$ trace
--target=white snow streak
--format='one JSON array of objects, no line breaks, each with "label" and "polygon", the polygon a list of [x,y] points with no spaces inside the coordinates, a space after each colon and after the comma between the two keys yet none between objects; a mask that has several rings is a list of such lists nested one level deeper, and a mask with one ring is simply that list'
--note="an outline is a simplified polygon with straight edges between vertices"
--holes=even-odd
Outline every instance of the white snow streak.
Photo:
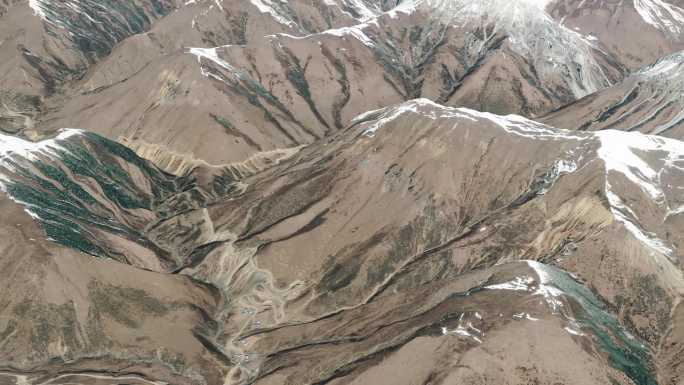
[{"label": "white snow streak", "polygon": [[268,14],[273,17],[273,19],[282,24],[290,26],[294,25],[293,21],[289,20],[276,10],[274,3],[280,2],[282,4],[287,4],[286,0],[275,1],[271,0],[249,0],[261,13]]},{"label": "white snow streak", "polygon": [[[659,206],[664,206],[666,211],[665,218],[672,213],[668,206],[668,197],[663,188],[662,177],[664,172],[679,171],[684,171],[684,143],[676,140],[636,133],[608,130],[595,133],[600,140],[599,157],[604,161],[606,169],[605,194],[610,204],[613,215],[634,237],[653,251],[657,252],[669,258],[673,258],[674,251],[662,240],[655,234],[642,229],[635,211],[625,203],[623,199],[614,188],[611,178],[612,172],[623,176],[636,185],[654,201]],[[644,157],[650,154],[657,154],[652,162],[657,164],[648,163]]]},{"label": "white snow streak", "polygon": [[647,23],[664,32],[670,34],[674,37],[681,39],[684,32],[684,10],[676,6],[670,4],[662,0],[634,0],[634,5],[637,12]]},{"label": "white snow streak", "polygon": [[44,20],[48,19],[47,18],[45,12],[43,8],[42,0],[29,0],[29,5],[32,10],[33,10],[34,14],[35,15],[40,17]]},{"label": "white snow streak", "polygon": [[485,289],[496,290],[523,291],[530,291],[530,286],[534,281],[533,277],[525,276],[521,277],[516,277],[514,280],[498,284],[491,285],[485,286]]}]

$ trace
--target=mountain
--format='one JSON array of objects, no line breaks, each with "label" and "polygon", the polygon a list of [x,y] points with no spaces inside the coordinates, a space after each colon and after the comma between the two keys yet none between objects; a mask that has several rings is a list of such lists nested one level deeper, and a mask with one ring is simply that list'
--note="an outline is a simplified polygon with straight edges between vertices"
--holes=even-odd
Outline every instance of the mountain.
[{"label": "mountain", "polygon": [[[95,1],[79,0],[58,2],[38,0],[5,2],[0,13],[3,21],[0,33],[3,37],[1,78],[3,109],[2,131],[16,133],[24,130],[27,137],[34,137],[36,127],[43,114],[58,109],[72,97],[93,91],[105,89],[124,82],[147,67],[156,65],[166,57],[179,53],[175,60],[181,60],[185,47],[241,43],[252,36],[289,30],[252,3],[247,7],[240,2],[226,3],[210,0],[189,1],[171,0],[128,0],[104,3]],[[334,7],[316,7],[303,3],[297,8],[299,20],[310,28],[319,29],[324,26],[355,22],[345,10]],[[130,91],[132,80],[123,87]]]},{"label": "mountain", "polygon": [[[35,30],[27,31],[23,26],[5,22],[6,34],[15,38],[4,44],[7,69],[3,71],[3,130],[36,140],[64,127],[86,128],[128,145],[169,172],[180,173],[202,161],[215,165],[238,162],[264,151],[307,144],[348,124],[350,119],[364,111],[423,96],[442,104],[498,113],[516,113],[530,117],[539,116],[621,81],[635,62],[650,62],[654,54],[639,49],[659,39],[658,53],[674,52],[679,46],[675,34],[653,26],[646,13],[637,13],[627,1],[610,7],[612,18],[621,20],[624,12],[641,16],[631,26],[650,33],[633,37],[577,27],[586,19],[587,25],[599,25],[594,16],[602,12],[594,2],[582,2],[582,7],[569,8],[561,2],[487,0],[475,3],[462,1],[325,1],[315,6],[305,1],[220,1],[166,2],[127,0],[110,10],[85,1],[72,3],[20,2],[8,9],[5,20],[29,20]],[[628,45],[620,38],[640,45],[625,54],[610,47]],[[666,26],[679,29],[677,4],[671,4],[672,21]],[[168,166],[181,160],[181,170]]]},{"label": "mountain", "polygon": [[[226,178],[199,168],[179,177],[166,174],[122,146],[91,133],[71,130],[38,145],[4,137],[3,177],[6,194],[20,204],[4,201],[9,213],[2,225],[16,235],[3,255],[9,270],[30,249],[34,256],[20,270],[36,279],[15,275],[4,291],[3,365],[6,378],[87,380],[91,375],[108,384],[118,378],[179,383],[271,383],[369,383],[397,372],[409,357],[420,357],[406,373],[407,380],[474,384],[481,375],[491,375],[492,381],[551,381],[594,384],[653,384],[680,376],[676,356],[682,335],[672,317],[678,313],[683,281],[677,251],[684,199],[680,191],[683,145],[678,141],[618,131],[587,133],[559,130],[514,115],[501,116],[463,108],[445,108],[423,98],[360,115],[348,128],[299,151],[261,172]],[[147,328],[168,323],[167,317],[180,318],[166,333]],[[516,359],[500,361],[498,357],[521,353]],[[42,238],[37,222],[54,243]],[[177,344],[168,341],[167,332],[179,338]],[[98,153],[96,160],[74,158]],[[141,338],[122,337],[125,330]]]},{"label": "mountain", "polygon": [[663,58],[651,65],[637,71],[620,83],[584,98],[549,114],[540,120],[556,126],[570,129],[589,130],[616,129],[631,131],[636,131],[682,139],[684,135],[684,99],[681,94],[684,89],[684,52],[679,52]]},{"label": "mountain", "polygon": [[684,219],[684,143],[682,137],[684,78],[684,4],[679,0],[323,0],[29,0],[0,0],[0,295],[0,384],[280,385],[365,384],[481,385],[486,384],[675,385],[684,380],[684,327],[682,254]]},{"label": "mountain", "polygon": [[684,2],[677,0],[636,0],[626,1],[596,0],[578,1],[560,0],[551,2],[547,9],[550,14],[568,28],[579,31],[601,42],[606,51],[623,65],[631,70],[636,70],[654,62],[663,56],[684,49]]}]

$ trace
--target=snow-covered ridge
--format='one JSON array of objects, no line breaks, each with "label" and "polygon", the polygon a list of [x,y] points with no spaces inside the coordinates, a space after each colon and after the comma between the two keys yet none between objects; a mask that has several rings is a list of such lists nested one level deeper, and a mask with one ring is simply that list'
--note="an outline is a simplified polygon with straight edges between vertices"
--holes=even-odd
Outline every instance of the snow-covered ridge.
[{"label": "snow-covered ridge", "polygon": [[33,10],[34,14],[34,15],[38,16],[44,20],[46,20],[46,16],[45,12],[43,8],[43,4],[42,0],[29,0],[29,5],[32,10]]},{"label": "snow-covered ridge", "polygon": [[656,28],[678,39],[682,39],[682,34],[684,34],[684,9],[680,8],[662,0],[634,0],[634,6],[636,10],[643,19],[645,21]]},{"label": "snow-covered ridge", "polygon": [[[36,161],[42,158],[60,157],[59,152],[69,151],[59,143],[75,136],[83,135],[85,131],[78,129],[62,129],[56,137],[38,142],[33,142],[9,135],[0,134],[0,191],[6,192],[8,185],[17,182],[12,180],[13,175],[9,175],[16,171],[15,163],[23,161]],[[16,196],[8,195],[9,198],[25,206],[25,211],[34,218],[38,217],[32,210],[29,204],[20,200]]]},{"label": "snow-covered ridge", "polygon": [[[656,202],[664,203],[666,198],[661,186],[660,178],[664,170],[673,169],[684,171],[684,142],[661,137],[613,130],[607,130],[594,133],[601,143],[598,153],[599,157],[604,161],[608,172],[614,171],[620,173],[636,184]],[[659,153],[664,155],[658,156],[656,165],[649,164],[642,156],[648,153]]]},{"label": "snow-covered ridge", "polygon": [[287,0],[250,0],[251,4],[252,4],[262,13],[269,14],[275,20],[282,24],[289,26],[293,26],[295,23],[287,17],[285,16],[281,8],[283,5],[287,6]]},{"label": "snow-covered ridge", "polygon": [[[644,68],[634,74],[634,78],[640,85],[639,87],[652,95],[652,99],[646,102],[655,103],[655,106],[671,106],[672,110],[679,110],[679,112],[668,116],[667,120],[663,121],[650,132],[654,134],[660,134],[683,123],[684,121],[684,52],[680,52],[664,57],[652,65]],[[653,110],[641,120],[633,125],[635,127],[640,127],[656,117],[661,112],[661,108],[650,108]],[[637,105],[632,110],[636,110],[641,106]],[[661,118],[665,114],[660,114]]]},{"label": "snow-covered ridge", "polygon": [[352,125],[360,125],[361,135],[372,138],[382,133],[383,127],[387,124],[411,114],[432,120],[446,118],[464,119],[469,121],[493,124],[501,128],[507,133],[533,140],[550,141],[566,140],[577,141],[579,148],[568,153],[571,159],[561,159],[556,162],[552,171],[557,175],[573,173],[590,159],[593,150],[595,158],[603,162],[605,170],[605,194],[614,217],[640,242],[653,252],[674,259],[674,248],[657,235],[654,229],[645,228],[637,213],[636,207],[631,207],[629,201],[616,186],[626,181],[644,193],[644,199],[653,204],[664,220],[669,216],[684,213],[684,190],[670,185],[670,180],[684,180],[684,142],[657,136],[613,130],[586,133],[558,129],[515,115],[501,116],[463,108],[446,107],[425,99],[417,99],[394,106],[361,114],[352,120]]},{"label": "snow-covered ridge", "polygon": [[18,156],[26,159],[33,160],[38,159],[38,155],[43,154],[55,154],[55,150],[65,150],[59,143],[59,142],[74,136],[83,135],[85,131],[78,129],[62,129],[56,137],[38,142],[33,142],[9,135],[0,134],[0,164],[6,165],[8,160]]},{"label": "snow-covered ridge", "polygon": [[678,208],[670,208],[672,202],[681,201],[684,197],[678,196],[672,196],[674,190],[665,184],[662,179],[665,175],[674,173],[680,176],[684,176],[684,142],[677,140],[631,132],[606,130],[595,133],[601,143],[598,154],[605,164],[606,170],[605,193],[614,217],[638,240],[652,251],[670,258],[674,258],[674,250],[667,242],[659,238],[658,235],[643,228],[635,209],[628,204],[614,188],[615,183],[612,178],[616,175],[625,177],[643,191],[660,208],[665,220],[670,215],[677,215]]},{"label": "snow-covered ridge", "polygon": [[474,122],[483,121],[492,123],[502,128],[508,133],[518,136],[542,140],[552,140],[565,139],[584,140],[589,139],[589,135],[572,131],[554,128],[518,115],[513,114],[504,116],[486,112],[482,112],[464,107],[449,107],[438,104],[426,98],[419,98],[394,106],[383,109],[367,112],[352,119],[352,125],[361,122],[374,116],[374,120],[369,125],[364,127],[364,134],[371,137],[388,122],[392,121],[406,113],[414,113],[431,119],[446,118],[457,118],[466,119]]},{"label": "snow-covered ridge", "polygon": [[[341,11],[343,9],[342,5],[352,9],[361,16],[361,22],[375,17],[379,14],[380,10],[368,4],[361,0],[324,0],[327,5],[334,6],[338,7]],[[349,16],[353,16],[352,15],[345,11]]]},{"label": "snow-covered ridge", "polygon": [[604,95],[609,95],[617,93],[622,95],[621,100],[615,100],[611,97],[605,98],[600,92],[598,98],[600,107],[588,107],[597,111],[597,118],[602,115],[604,120],[598,119],[584,122],[591,127],[605,127],[618,128],[624,131],[638,131],[655,135],[659,135],[669,132],[676,132],[684,123],[684,50],[664,57],[655,62],[636,71]]},{"label": "snow-covered ridge", "polygon": [[[382,14],[382,11],[376,2],[360,0],[322,0],[323,4],[332,8],[336,8],[340,12],[359,22],[366,22]],[[257,8],[261,13],[270,15],[276,21],[281,24],[291,27],[297,27],[292,11],[287,0],[249,0],[251,4]],[[352,10],[354,14],[348,11]]]},{"label": "snow-covered ridge", "polygon": [[[510,45],[517,53],[531,60],[542,80],[546,78],[562,78],[575,97],[580,98],[610,85],[610,80],[594,56],[598,48],[595,40],[563,26],[546,13],[545,8],[551,0],[404,0],[391,10],[385,12],[374,2],[359,0],[325,0],[326,5],[341,9],[354,9],[356,14],[361,15],[356,25],[324,31],[317,35],[325,34],[341,37],[354,37],[370,48],[375,47],[377,43],[365,32],[369,25],[378,23],[384,15],[394,18],[407,14],[420,12],[429,18],[439,20],[444,23],[459,26],[486,26],[492,24],[496,26],[496,30],[508,36]],[[249,0],[260,12],[272,15],[275,20],[291,27],[293,22],[288,12],[289,6],[286,0]],[[316,35],[309,35],[298,38],[309,38]]]},{"label": "snow-covered ridge", "polygon": [[668,78],[666,79],[679,78],[684,79],[684,52],[677,52],[677,53],[667,56],[659,60],[655,63],[636,72],[636,75],[645,78]]}]

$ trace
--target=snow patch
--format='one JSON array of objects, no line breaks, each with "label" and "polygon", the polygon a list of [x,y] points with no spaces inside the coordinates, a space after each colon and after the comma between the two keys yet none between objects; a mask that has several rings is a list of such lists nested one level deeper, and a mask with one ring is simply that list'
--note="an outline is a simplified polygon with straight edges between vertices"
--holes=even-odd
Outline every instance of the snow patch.
[{"label": "snow patch", "polygon": [[43,8],[43,1],[41,0],[29,0],[29,5],[30,7],[33,11],[35,16],[39,16],[42,20],[47,20],[47,17],[45,12]]},{"label": "snow patch", "polygon": [[519,313],[513,314],[513,318],[517,320],[522,320],[539,321],[539,318],[533,317],[529,315],[531,314],[524,312]]},{"label": "snow patch", "polygon": [[229,72],[233,76],[239,79],[244,79],[244,74],[219,56],[217,51],[231,46],[229,45],[225,46],[213,48],[189,48],[188,53],[197,57],[198,62],[200,65],[200,70],[202,75],[222,82],[225,80],[203,67],[202,64],[202,60],[203,58],[216,64]]},{"label": "snow patch", "polygon": [[607,184],[606,189],[606,195],[610,204],[611,211],[616,219],[623,224],[628,231],[639,241],[650,249],[673,259],[673,251],[666,243],[666,242],[658,238],[656,234],[648,233],[640,228],[636,223],[638,219],[633,210],[624,204],[618,195],[611,191],[610,184]]},{"label": "snow patch", "polygon": [[350,27],[346,27],[335,29],[326,30],[320,34],[325,34],[340,37],[351,36],[355,38],[361,42],[365,45],[371,48],[375,46],[375,42],[362,30],[370,25],[365,23]]},{"label": "snow patch", "polygon": [[483,331],[473,326],[472,322],[464,322],[464,312],[459,316],[458,325],[455,329],[450,330],[446,327],[441,328],[442,335],[456,335],[468,338],[480,343],[484,342],[480,338],[484,336]]},{"label": "snow patch", "polygon": [[400,13],[407,15],[411,14],[417,11],[418,6],[423,0],[405,0],[397,6],[391,10],[385,13],[392,18],[397,18]]},{"label": "snow patch", "polygon": [[312,34],[301,36],[296,36],[285,33],[278,33],[274,35],[266,35],[271,38],[278,36],[298,40],[309,39],[327,35],[344,38],[348,37],[352,37],[359,41],[369,48],[373,48],[376,45],[372,38],[367,35],[363,30],[371,25],[368,23],[362,23],[357,25],[326,30],[319,33]]},{"label": "snow patch", "polygon": [[275,20],[280,23],[288,26],[292,26],[295,24],[293,21],[289,20],[278,12],[274,3],[279,3],[287,5],[287,0],[281,0],[277,1],[269,0],[250,0],[251,4],[253,4],[260,12],[264,14],[268,14]]},{"label": "snow patch", "polygon": [[534,286],[535,279],[528,276],[517,277],[511,281],[499,284],[485,286],[484,289],[495,290],[526,291],[531,292],[535,295],[542,296],[547,304],[554,314],[563,306],[563,302],[559,299],[564,293],[553,285],[551,275],[546,271],[547,267],[543,264],[535,261],[526,261],[528,265],[534,270],[538,277]]},{"label": "snow patch", "polygon": [[484,287],[485,289],[494,290],[524,291],[530,291],[530,285],[535,281],[532,277],[526,276],[521,277],[516,277],[514,280],[498,284],[490,285]]},{"label": "snow patch", "polygon": [[552,277],[548,272],[546,266],[540,262],[528,260],[527,263],[535,272],[538,276],[539,280],[537,290],[535,291],[535,295],[539,295],[543,297],[547,304],[551,309],[553,313],[557,313],[563,305],[562,301],[558,298],[565,294],[559,289],[552,285]]},{"label": "snow patch", "polygon": [[670,34],[674,37],[681,39],[684,28],[684,10],[678,7],[661,0],[634,0],[634,5],[637,12],[644,21],[663,32]]},{"label": "snow patch", "polygon": [[579,336],[584,336],[584,333],[582,333],[580,328],[575,325],[570,325],[572,326],[568,326],[564,327],[564,330],[567,332],[572,335]]}]

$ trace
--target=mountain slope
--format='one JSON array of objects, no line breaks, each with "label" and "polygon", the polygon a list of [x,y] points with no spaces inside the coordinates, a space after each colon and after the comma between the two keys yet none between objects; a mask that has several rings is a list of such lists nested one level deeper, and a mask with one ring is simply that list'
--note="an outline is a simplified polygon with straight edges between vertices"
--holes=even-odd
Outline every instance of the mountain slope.
[{"label": "mountain slope", "polygon": [[[134,351],[113,344],[108,351],[138,368],[146,380],[179,383],[366,383],[395,377],[405,357],[419,357],[401,382],[439,380],[449,383],[476,383],[480,375],[498,373],[515,381],[554,381],[590,384],[656,384],[681,376],[675,357],[683,335],[675,318],[684,283],[678,253],[684,199],[679,189],[684,149],[680,142],[634,133],[580,133],[555,129],[515,115],[505,116],[440,106],[423,98],[360,115],[350,126],[303,149],[268,169],[239,175],[199,167],[180,178],[160,173],[132,153],[120,160],[100,151],[107,164],[119,164],[121,187],[171,185],[165,190],[204,191],[184,194],[183,206],[163,228],[165,234],[187,236],[184,242],[163,244],[178,255],[192,245],[191,256],[171,274],[150,275],[150,281],[169,286],[178,279],[195,288],[210,287],[216,301],[202,307],[202,322],[176,325],[190,331],[202,347],[193,344],[157,359],[172,371],[159,372],[150,365],[146,346]],[[6,171],[27,163],[35,171],[50,165],[68,172],[39,184],[4,173],[15,184],[62,194],[103,184],[65,162],[79,146],[118,146],[96,136],[77,133],[5,155],[2,161]],[[110,377],[132,373],[102,359],[85,360],[91,345],[60,341],[60,334],[50,325],[39,343],[68,348],[53,350],[26,365],[19,355],[3,357],[4,377],[53,378],[63,375],[51,362],[71,357],[75,380],[106,367]],[[119,197],[91,192],[101,203],[81,206],[86,219],[105,209],[119,225],[131,220]],[[51,202],[28,202],[17,187],[7,184],[8,195],[23,202],[48,232],[52,223],[43,216],[76,198],[64,196],[56,208]],[[115,314],[104,336],[118,340],[118,330],[149,332]],[[134,266],[151,268],[116,255],[140,255],[138,249],[118,242],[125,252],[79,258],[109,257]],[[20,347],[29,336],[7,330],[6,344]],[[113,262],[95,260],[92,274],[103,274]],[[139,314],[165,314],[155,304]],[[81,229],[94,229],[98,225],[80,220]],[[23,313],[9,313],[7,319],[19,322]],[[133,282],[121,281],[120,288],[137,288]],[[162,260],[163,254],[151,248],[148,253]],[[33,283],[19,279],[16,290]],[[194,301],[172,297],[161,302]],[[499,355],[518,357],[501,362]],[[40,240],[48,248],[63,248]],[[104,232],[118,234],[113,225]]]},{"label": "mountain slope", "polygon": [[684,3],[679,0],[323,0],[66,0],[0,0],[0,234],[0,382],[16,385],[59,383],[100,384],[276,385],[329,384],[542,384],[671,385],[684,378],[681,354],[684,350],[682,246],[684,239],[684,142],[664,137],[682,137]]},{"label": "mountain slope", "polygon": [[662,56],[684,49],[684,3],[680,0],[640,0],[618,1],[593,0],[581,1],[558,0],[549,3],[547,10],[556,19],[569,28],[575,30],[601,42],[604,49],[630,70],[636,70],[654,62]]},{"label": "mountain slope", "polygon": [[676,138],[684,138],[684,115],[681,111],[684,107],[684,54],[680,52],[663,58],[657,62],[638,71],[617,85],[598,92],[551,113],[540,120],[556,126],[569,129],[588,130],[616,129],[628,131],[636,131]]},{"label": "mountain slope", "polygon": [[123,264],[100,260],[46,240],[43,231],[31,217],[22,211],[22,207],[3,196],[0,200],[3,214],[0,223],[4,236],[0,242],[2,253],[1,265],[4,273],[1,282],[0,334],[2,347],[0,354],[0,383],[17,384],[49,381],[79,383],[116,383],[147,384],[162,380],[176,384],[191,384],[202,373],[204,383],[218,383],[223,377],[213,369],[221,363],[202,343],[201,334],[211,333],[212,325],[206,315],[214,313],[220,299],[215,291],[186,277],[153,273]]},{"label": "mountain slope", "polygon": [[[100,8],[85,0],[70,3],[18,2],[6,8],[7,20],[29,19],[29,30],[14,23],[5,23],[1,34],[12,37],[2,46],[6,69],[0,82],[4,90],[0,107],[0,129],[36,140],[66,126],[86,128],[131,146],[168,171],[178,172],[167,164],[184,158],[183,170],[202,160],[214,165],[239,162],[261,152],[308,144],[325,134],[345,126],[357,113],[422,96],[446,105],[463,106],[484,111],[538,116],[619,82],[636,65],[681,48],[676,32],[680,25],[678,5],[660,1],[567,3],[518,0],[510,4],[495,0],[475,3],[434,0],[416,1],[328,1],[319,3],[233,0],[229,1],[158,2],[130,1]],[[631,15],[629,26],[645,32],[629,38],[609,22]],[[230,84],[238,72],[246,84]],[[206,76],[208,71],[223,72],[220,79]],[[595,29],[607,18],[606,30]],[[199,67],[192,65],[199,51]],[[641,49],[656,40],[655,48]],[[662,24],[655,15],[664,15]]]},{"label": "mountain slope", "polygon": [[96,78],[85,81],[85,88],[107,87],[124,81],[154,61],[184,47],[200,45],[243,44],[252,37],[274,32],[315,31],[356,22],[349,12],[356,9],[350,5],[343,8],[330,5],[317,7],[307,2],[292,2],[287,8],[296,23],[281,23],[256,5],[262,2],[200,0],[196,1],[156,0],[133,0],[102,2],[75,0],[60,2],[38,0],[5,2],[0,15],[3,19],[0,35],[3,39],[0,53],[3,58],[0,75],[3,123],[0,127],[3,131],[16,133],[25,130],[28,136],[35,135],[34,128],[42,113],[59,107],[75,87],[80,88],[84,78]]},{"label": "mountain slope", "polygon": [[[437,2],[403,2],[386,13],[368,13],[357,21],[312,33],[295,28],[293,13],[287,10],[299,3],[260,8],[280,26],[290,26],[287,32],[251,36],[247,39],[214,48],[189,48],[157,60],[120,83],[112,82],[108,73],[117,61],[93,70],[91,77],[65,102],[54,106],[37,127],[39,131],[49,131],[66,126],[86,127],[137,148],[161,146],[169,151],[217,164],[239,161],[258,152],[309,143],[348,124],[352,117],[367,110],[422,96],[450,105],[463,105],[481,110],[505,113],[541,114],[609,85],[622,77],[623,68],[595,42],[560,25],[533,2],[518,1],[513,9],[503,13],[493,0],[479,8],[457,3],[447,5]],[[189,65],[193,57],[198,60],[199,68]],[[467,12],[457,12],[461,4]],[[127,100],[140,101],[132,106]]]}]

